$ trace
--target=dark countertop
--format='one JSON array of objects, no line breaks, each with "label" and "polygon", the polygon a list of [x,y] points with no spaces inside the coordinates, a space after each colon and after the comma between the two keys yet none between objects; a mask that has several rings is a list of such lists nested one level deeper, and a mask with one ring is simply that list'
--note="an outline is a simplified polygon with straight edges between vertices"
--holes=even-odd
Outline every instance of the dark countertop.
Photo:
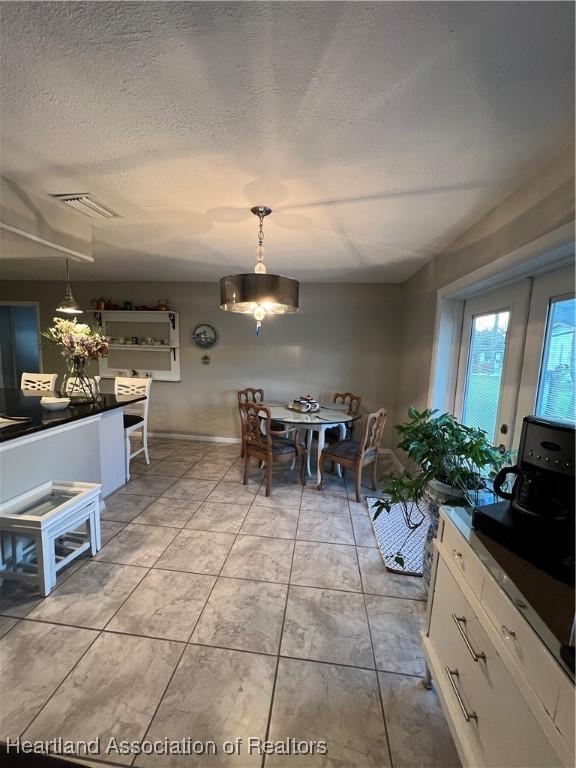
[{"label": "dark countertop", "polygon": [[471,511],[465,507],[455,507],[445,506],[441,509],[454,524],[489,571],[502,590],[524,617],[568,676],[573,680],[574,674],[561,655],[561,646],[569,642],[575,614],[575,588],[559,581],[530,562],[493,539],[485,533],[472,528],[472,520]]},{"label": "dark countertop", "polygon": [[60,392],[52,392],[24,393],[19,389],[0,389],[0,416],[8,418],[13,417],[26,417],[30,419],[12,426],[0,428],[0,444],[20,437],[93,416],[137,402],[144,400],[145,396],[116,396],[113,392],[113,380],[101,382],[101,393],[97,401],[93,403],[82,403],[79,398],[72,398],[68,408],[58,411],[48,411],[41,406],[40,400],[43,395],[52,396],[60,396]]}]

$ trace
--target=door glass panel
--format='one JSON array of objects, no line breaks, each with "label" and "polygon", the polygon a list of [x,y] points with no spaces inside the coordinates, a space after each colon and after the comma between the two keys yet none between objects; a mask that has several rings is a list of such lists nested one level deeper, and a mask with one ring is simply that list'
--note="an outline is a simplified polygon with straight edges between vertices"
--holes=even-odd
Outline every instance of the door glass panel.
[{"label": "door glass panel", "polygon": [[536,414],[551,419],[574,422],[576,417],[575,388],[576,353],[575,347],[576,299],[572,298],[554,300],[550,303],[537,397]]},{"label": "door glass panel", "polygon": [[462,422],[467,425],[480,428],[486,432],[490,440],[496,440],[496,428],[503,373],[507,334],[510,315],[510,311],[503,311],[479,315],[473,318],[466,376],[462,416]]}]

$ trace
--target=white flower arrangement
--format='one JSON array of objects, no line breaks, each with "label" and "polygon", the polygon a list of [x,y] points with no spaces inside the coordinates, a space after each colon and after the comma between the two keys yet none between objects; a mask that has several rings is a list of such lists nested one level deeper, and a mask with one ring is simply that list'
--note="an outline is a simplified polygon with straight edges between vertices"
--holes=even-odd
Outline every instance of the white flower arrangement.
[{"label": "white flower arrangement", "polygon": [[62,347],[62,354],[69,362],[81,360],[96,359],[107,356],[109,349],[109,339],[103,335],[97,330],[84,323],[79,323],[76,318],[70,320],[62,318],[54,317],[52,326],[41,335]]}]

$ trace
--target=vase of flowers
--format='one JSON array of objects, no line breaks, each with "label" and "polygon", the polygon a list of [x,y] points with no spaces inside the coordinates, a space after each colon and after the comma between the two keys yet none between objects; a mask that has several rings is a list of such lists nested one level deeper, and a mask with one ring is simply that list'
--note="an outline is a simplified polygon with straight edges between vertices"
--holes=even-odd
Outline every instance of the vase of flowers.
[{"label": "vase of flowers", "polygon": [[107,355],[109,348],[109,340],[96,329],[92,328],[88,324],[79,323],[76,318],[70,320],[56,317],[53,321],[53,325],[41,335],[60,346],[68,368],[68,375],[66,381],[66,390],[75,394],[79,394],[85,402],[93,402],[98,394],[95,380],[88,376],[86,368],[89,360],[96,360]]}]

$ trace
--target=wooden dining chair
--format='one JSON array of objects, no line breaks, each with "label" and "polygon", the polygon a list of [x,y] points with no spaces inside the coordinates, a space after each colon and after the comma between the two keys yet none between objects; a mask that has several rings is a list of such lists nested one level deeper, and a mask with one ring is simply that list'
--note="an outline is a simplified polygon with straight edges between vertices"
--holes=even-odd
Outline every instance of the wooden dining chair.
[{"label": "wooden dining chair", "polygon": [[[345,406],[347,414],[354,417],[358,417],[360,410],[360,406],[362,401],[362,397],[349,392],[344,393],[334,393],[332,402],[336,404],[341,404]],[[331,444],[340,440],[340,430],[335,428],[327,429],[325,439],[327,444]],[[346,425],[347,440],[353,437],[355,426],[355,420]]]},{"label": "wooden dining chair", "polygon": [[246,388],[237,392],[238,400],[239,405],[247,403],[259,403],[263,402],[264,398],[264,390],[261,388]]},{"label": "wooden dining chair", "polygon": [[[241,412],[241,406],[246,403],[262,403],[264,400],[264,390],[261,388],[247,388],[237,392],[239,409]],[[271,429],[274,434],[286,435],[286,428],[284,424],[273,420],[272,423]],[[244,442],[242,439],[241,448],[241,458],[244,458]],[[243,415],[240,412],[241,420]]]},{"label": "wooden dining chair", "polygon": [[[298,441],[298,430],[294,428],[286,431],[281,435],[273,433],[270,409],[257,403],[242,403],[240,407],[242,430],[242,440],[244,447],[244,468],[243,485],[247,484],[250,458],[254,458],[265,463],[266,471],[266,496],[270,495],[272,480],[272,470],[274,462],[293,462],[299,457],[301,461],[300,472],[301,485],[305,485],[305,452],[304,445]],[[293,433],[292,440],[286,435]]]},{"label": "wooden dining chair", "polygon": [[[253,388],[249,387],[237,392],[239,410],[240,414],[241,424],[242,426],[242,406],[247,403],[261,403],[264,399],[264,390],[261,388]],[[245,454],[245,446],[243,434],[243,427],[242,429],[241,452],[241,458],[243,458]]]},{"label": "wooden dining chair", "polygon": [[[333,403],[338,404],[342,404],[346,407],[346,411],[348,415],[356,417],[359,415],[362,397],[349,392],[344,393],[334,393],[333,398]],[[347,433],[350,438],[353,436],[355,425],[354,421],[347,426]]]},{"label": "wooden dining chair", "polygon": [[318,489],[322,489],[324,484],[325,466],[325,461],[331,461],[345,469],[353,469],[356,498],[357,503],[362,501],[360,490],[361,486],[362,469],[372,463],[372,486],[376,491],[378,451],[386,421],[387,412],[384,408],[367,415],[363,433],[360,441],[348,439],[334,443],[324,448],[322,452],[320,462],[321,479]]},{"label": "wooden dining chair", "polygon": [[333,403],[337,404],[337,403],[345,405],[348,415],[358,416],[362,400],[361,396],[356,395],[350,392],[344,393],[334,393],[333,398]]}]

